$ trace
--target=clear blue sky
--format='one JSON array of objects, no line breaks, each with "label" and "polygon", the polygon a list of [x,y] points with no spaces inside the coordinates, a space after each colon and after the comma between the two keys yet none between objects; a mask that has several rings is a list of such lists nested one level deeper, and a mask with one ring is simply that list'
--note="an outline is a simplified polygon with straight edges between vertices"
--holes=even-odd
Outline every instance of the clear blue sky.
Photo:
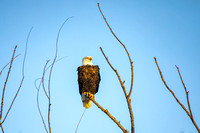
[{"label": "clear blue sky", "polygon": [[[83,57],[89,55],[93,57],[93,63],[100,66],[102,80],[101,81],[99,91],[96,95],[96,101],[116,117],[126,129],[130,130],[130,120],[127,105],[121,88],[116,76],[109,66],[101,53],[99,47],[101,46],[112,64],[118,71],[125,83],[127,91],[130,85],[130,66],[124,50],[115,39],[110,32],[98,10],[97,2],[99,2],[102,10],[113,30],[120,39],[126,46],[134,63],[134,81],[133,92],[131,96],[133,110],[135,121],[135,133],[195,133],[197,132],[190,119],[169,93],[162,82],[153,58],[155,56],[157,59],[166,81],[182,103],[186,106],[186,97],[176,69],[175,65],[179,66],[184,81],[189,92],[190,102],[194,117],[198,125],[200,125],[200,119],[199,115],[200,111],[200,49],[200,1],[196,0],[156,0],[151,2],[147,0],[135,1],[106,0],[98,1],[84,1],[79,0],[75,1],[27,1],[23,0],[15,1],[0,0],[0,68],[2,68],[11,58],[14,47],[17,43],[18,46],[16,54],[22,53],[14,62],[12,70],[5,93],[5,111],[7,110],[18,87],[21,79],[21,70],[26,38],[30,28],[34,27],[29,40],[27,57],[25,65],[25,80],[20,92],[11,111],[3,125],[6,133],[44,133],[45,131],[36,106],[36,96],[37,92],[34,86],[34,81],[38,78],[42,76],[43,67],[48,59],[53,60],[55,49],[56,36],[59,28],[66,18],[71,16],[75,16],[73,19],[69,20],[63,28],[60,35],[58,50],[58,59],[67,55],[67,57],[55,64],[52,75],[51,90],[52,97],[51,116],[51,121],[52,133],[73,133],[84,110],[78,90],[77,75],[77,67],[80,66]],[[121,130],[101,111],[94,104],[85,114],[78,129],[78,133],[108,133],[110,132],[121,133]],[[40,96],[40,105],[47,123],[47,111],[48,103],[42,90]],[[0,86],[2,89],[4,83],[8,68],[7,68],[0,78]]]}]

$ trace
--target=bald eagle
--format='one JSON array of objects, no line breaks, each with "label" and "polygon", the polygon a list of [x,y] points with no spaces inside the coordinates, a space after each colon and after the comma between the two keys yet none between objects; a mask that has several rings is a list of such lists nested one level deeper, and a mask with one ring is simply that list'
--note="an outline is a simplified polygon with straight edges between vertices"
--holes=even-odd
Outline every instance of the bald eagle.
[{"label": "bald eagle", "polygon": [[92,61],[92,57],[91,56],[87,56],[82,59],[82,66],[79,66],[77,70],[78,71],[78,75],[79,93],[80,93],[83,104],[83,106],[87,109],[91,107],[92,103],[92,102],[87,96],[93,97],[94,99],[94,96],[98,91],[100,81],[100,77],[99,68],[97,65],[93,65]]}]

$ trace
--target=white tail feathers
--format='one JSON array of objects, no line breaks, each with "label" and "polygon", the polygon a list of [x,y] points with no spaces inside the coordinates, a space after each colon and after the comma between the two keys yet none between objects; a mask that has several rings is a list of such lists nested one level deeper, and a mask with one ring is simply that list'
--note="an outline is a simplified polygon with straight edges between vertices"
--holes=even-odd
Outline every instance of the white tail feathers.
[{"label": "white tail feathers", "polygon": [[87,109],[91,107],[92,106],[92,102],[89,98],[84,95],[86,94],[82,94],[82,98],[81,98],[83,103],[83,107],[85,107]]},{"label": "white tail feathers", "polygon": [[92,105],[92,101],[90,100],[86,101],[83,101],[83,106],[87,109],[91,107]]}]

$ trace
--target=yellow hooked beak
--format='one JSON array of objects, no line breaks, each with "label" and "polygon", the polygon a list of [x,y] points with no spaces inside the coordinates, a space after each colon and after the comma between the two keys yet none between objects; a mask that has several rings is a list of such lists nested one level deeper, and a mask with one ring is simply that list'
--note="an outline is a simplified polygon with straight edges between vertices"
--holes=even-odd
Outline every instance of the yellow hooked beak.
[{"label": "yellow hooked beak", "polygon": [[89,60],[92,61],[92,57],[88,57]]}]

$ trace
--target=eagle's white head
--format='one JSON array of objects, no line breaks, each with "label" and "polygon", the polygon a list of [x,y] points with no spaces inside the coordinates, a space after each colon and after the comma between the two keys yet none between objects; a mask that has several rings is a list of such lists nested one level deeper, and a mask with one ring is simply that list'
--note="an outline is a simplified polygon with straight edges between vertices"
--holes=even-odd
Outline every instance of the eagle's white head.
[{"label": "eagle's white head", "polygon": [[92,61],[92,57],[91,56],[87,56],[83,58],[82,61],[82,65],[93,65]]}]

